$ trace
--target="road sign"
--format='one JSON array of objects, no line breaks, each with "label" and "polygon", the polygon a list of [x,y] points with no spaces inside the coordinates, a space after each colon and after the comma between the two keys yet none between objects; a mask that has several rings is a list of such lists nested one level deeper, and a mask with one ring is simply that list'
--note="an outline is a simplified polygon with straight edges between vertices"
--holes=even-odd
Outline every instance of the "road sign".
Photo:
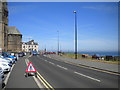
[{"label": "road sign", "polygon": [[36,72],[36,70],[33,65],[31,61],[30,63],[29,61],[28,66],[26,70],[27,73]]}]

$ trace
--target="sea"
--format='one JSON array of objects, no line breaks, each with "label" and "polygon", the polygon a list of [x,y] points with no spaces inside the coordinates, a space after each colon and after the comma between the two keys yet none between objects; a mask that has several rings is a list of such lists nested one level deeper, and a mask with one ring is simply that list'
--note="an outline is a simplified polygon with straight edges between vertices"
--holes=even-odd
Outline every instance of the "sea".
[{"label": "sea", "polygon": [[[92,52],[88,51],[81,51],[80,53],[80,51],[77,53],[84,54],[94,55],[101,56],[120,56],[120,54],[117,53],[119,52],[110,52],[98,51],[97,52],[91,51]],[[75,53],[73,52],[64,52],[67,53]]]}]

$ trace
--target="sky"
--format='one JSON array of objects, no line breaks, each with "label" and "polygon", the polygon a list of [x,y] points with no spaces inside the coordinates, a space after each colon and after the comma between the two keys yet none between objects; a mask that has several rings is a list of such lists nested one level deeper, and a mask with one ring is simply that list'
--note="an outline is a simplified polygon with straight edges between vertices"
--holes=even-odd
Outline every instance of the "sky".
[{"label": "sky", "polygon": [[[74,51],[74,19],[75,15],[73,12],[74,10],[77,11],[77,20],[78,40],[78,51],[117,51],[118,49],[118,3],[116,2],[10,2],[8,3],[9,17],[9,26],[15,26],[22,33],[23,37],[23,42],[29,41],[31,39],[32,39],[39,43],[39,49],[43,51],[46,47],[48,51],[56,51],[58,47],[58,32],[56,31],[59,31],[59,36],[60,50],[63,51]],[[28,37],[32,38],[28,39]]]}]

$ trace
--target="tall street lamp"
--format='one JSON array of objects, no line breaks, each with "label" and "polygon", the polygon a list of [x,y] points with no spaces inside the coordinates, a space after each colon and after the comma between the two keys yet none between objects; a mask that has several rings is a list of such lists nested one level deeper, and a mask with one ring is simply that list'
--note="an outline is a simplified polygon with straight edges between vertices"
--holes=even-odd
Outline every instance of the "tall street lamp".
[{"label": "tall street lamp", "polygon": [[77,59],[77,13],[78,12],[74,11],[75,17],[75,22],[74,20],[75,24],[75,59]]},{"label": "tall street lamp", "polygon": [[59,30],[57,31],[58,33],[58,56],[59,54]]}]

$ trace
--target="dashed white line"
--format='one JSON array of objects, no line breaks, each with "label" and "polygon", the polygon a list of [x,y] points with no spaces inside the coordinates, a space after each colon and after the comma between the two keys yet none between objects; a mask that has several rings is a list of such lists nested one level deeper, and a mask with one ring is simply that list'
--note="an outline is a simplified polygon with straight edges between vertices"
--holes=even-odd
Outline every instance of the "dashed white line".
[{"label": "dashed white line", "polygon": [[59,67],[65,70],[69,70],[68,69],[59,65],[56,65]]},{"label": "dashed white line", "polygon": [[96,79],[91,77],[78,72],[73,72],[77,74],[85,77],[96,81],[101,82],[100,80]]},{"label": "dashed white line", "polygon": [[46,62],[48,61],[46,60],[45,60]]},{"label": "dashed white line", "polygon": [[54,63],[50,62],[49,61],[50,64],[55,65]]},{"label": "dashed white line", "polygon": [[30,60],[26,59],[25,60],[26,65],[28,65],[29,61]]}]

